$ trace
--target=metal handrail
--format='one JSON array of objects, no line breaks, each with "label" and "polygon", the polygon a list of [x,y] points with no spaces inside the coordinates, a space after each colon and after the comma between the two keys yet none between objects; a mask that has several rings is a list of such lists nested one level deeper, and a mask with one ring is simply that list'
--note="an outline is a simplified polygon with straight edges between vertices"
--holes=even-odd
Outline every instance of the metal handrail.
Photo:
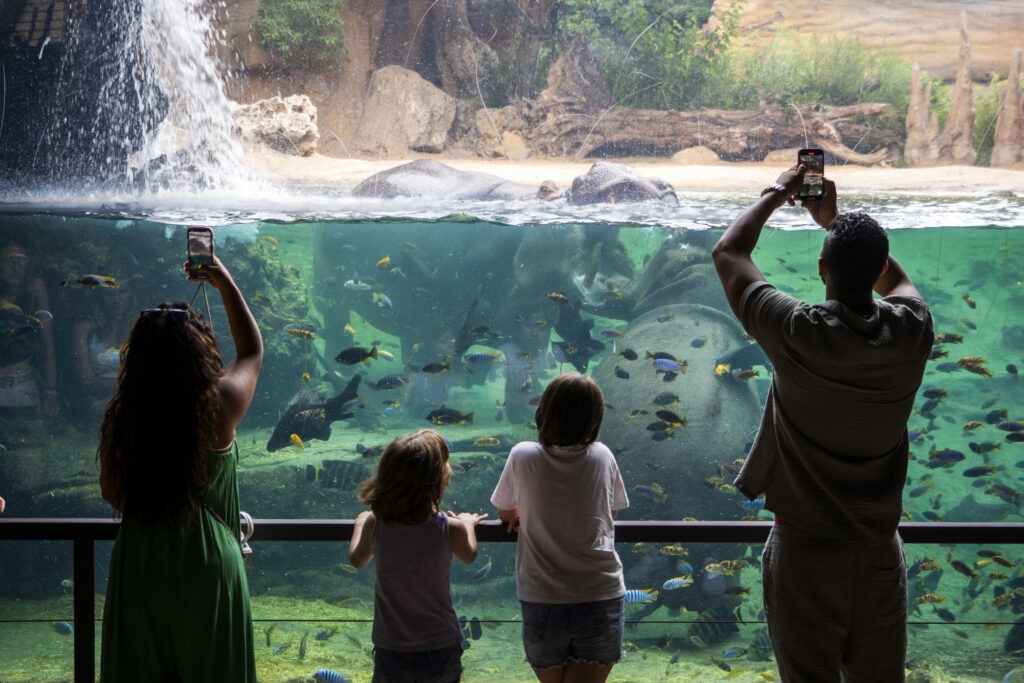
[{"label": "metal handrail", "polygon": [[[94,542],[115,540],[120,523],[112,519],[90,518],[0,518],[0,540],[38,541],[49,540],[73,541],[73,578],[76,586],[94,586]],[[713,521],[677,522],[663,521],[615,521],[615,542],[718,543],[763,543],[767,538],[773,522],[735,522]],[[906,544],[929,543],[1024,544],[1024,524],[1006,523],[906,523],[899,526],[900,534]],[[308,520],[256,519],[253,541],[311,541],[344,542],[350,540],[354,524],[353,520]],[[95,677],[95,596],[93,590],[74,590],[74,680],[79,683],[92,682]],[[515,541],[515,535],[508,533],[503,522],[485,520],[477,526],[478,541],[485,543]]]},{"label": "metal handrail", "polygon": [[[764,542],[772,525],[771,521],[753,522],[723,521],[619,521],[615,522],[616,542],[685,542],[698,543],[721,542]],[[0,518],[0,540],[114,540],[119,526],[119,521],[105,518]],[[899,525],[900,534],[905,543],[991,543],[1024,544],[1024,523],[978,523],[910,522]],[[256,519],[254,541],[348,541],[351,536],[354,519]],[[477,525],[477,536],[480,542],[512,542],[516,537],[506,532],[504,523],[496,520],[486,520]]]}]

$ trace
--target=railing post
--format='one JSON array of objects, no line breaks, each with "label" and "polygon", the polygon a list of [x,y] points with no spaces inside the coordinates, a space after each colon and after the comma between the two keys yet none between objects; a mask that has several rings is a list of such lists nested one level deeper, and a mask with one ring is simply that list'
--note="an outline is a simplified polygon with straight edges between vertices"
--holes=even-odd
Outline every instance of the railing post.
[{"label": "railing post", "polygon": [[74,682],[79,683],[94,683],[96,677],[95,670],[95,602],[94,539],[86,537],[74,540],[74,657]]}]

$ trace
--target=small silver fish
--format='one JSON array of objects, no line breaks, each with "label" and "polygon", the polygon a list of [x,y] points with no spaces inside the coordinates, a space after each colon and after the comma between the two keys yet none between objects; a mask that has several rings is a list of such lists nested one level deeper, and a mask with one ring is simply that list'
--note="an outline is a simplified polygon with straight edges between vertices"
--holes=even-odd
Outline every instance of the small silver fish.
[{"label": "small silver fish", "polygon": [[493,565],[491,556],[488,555],[486,564],[475,572],[473,576],[473,580],[481,580],[485,578],[489,574],[491,570]]}]

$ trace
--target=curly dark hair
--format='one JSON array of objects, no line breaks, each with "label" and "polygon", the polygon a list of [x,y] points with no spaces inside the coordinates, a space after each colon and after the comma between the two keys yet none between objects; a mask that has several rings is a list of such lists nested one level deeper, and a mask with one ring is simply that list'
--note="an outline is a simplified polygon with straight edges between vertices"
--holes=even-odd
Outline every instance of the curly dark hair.
[{"label": "curly dark hair", "polygon": [[446,467],[449,457],[449,448],[443,436],[431,429],[422,429],[415,432],[399,436],[385,448],[376,473],[360,485],[357,495],[359,501],[370,506],[373,512],[381,521],[409,524],[418,524],[427,520],[430,514],[438,511],[443,493],[450,480],[450,470]]},{"label": "curly dark hair", "polygon": [[194,513],[202,504],[207,481],[207,453],[217,446],[215,429],[220,417],[218,382],[224,367],[214,332],[202,314],[182,302],[172,302],[142,312],[121,350],[121,365],[116,392],[108,404],[102,423],[97,458],[110,485],[111,501],[124,518],[149,523],[160,521],[175,522]]},{"label": "curly dark hair", "polygon": [[871,289],[881,274],[889,253],[889,241],[885,230],[868,214],[858,211],[840,213],[831,223],[823,244],[821,255],[837,290],[844,293],[856,293]]}]

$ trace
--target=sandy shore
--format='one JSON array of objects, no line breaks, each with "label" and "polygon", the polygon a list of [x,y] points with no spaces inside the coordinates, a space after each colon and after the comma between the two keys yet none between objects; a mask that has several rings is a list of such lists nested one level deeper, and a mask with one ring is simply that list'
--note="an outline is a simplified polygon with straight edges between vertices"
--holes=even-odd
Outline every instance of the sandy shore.
[{"label": "sandy shore", "polygon": [[[980,195],[1024,192],[1024,169],[996,169],[984,167],[950,166],[907,169],[848,166],[827,167],[826,175],[836,181],[841,191],[864,192],[904,192],[926,194],[933,192],[975,191]],[[407,160],[372,161],[355,159],[342,159],[318,155],[299,157],[264,150],[248,153],[247,162],[258,174],[276,181],[297,184],[333,185],[350,188],[374,174],[401,164]],[[667,161],[625,160],[640,175],[659,178],[671,184],[679,191],[728,191],[751,192],[773,182],[786,166],[769,162],[753,163],[737,163],[723,162],[710,165],[682,165]],[[524,161],[447,159],[436,157],[421,157],[435,159],[458,169],[490,173],[514,182],[535,186],[544,180],[555,180],[561,188],[568,188],[575,177],[585,173],[594,162],[575,163],[564,161],[528,160]]]}]

